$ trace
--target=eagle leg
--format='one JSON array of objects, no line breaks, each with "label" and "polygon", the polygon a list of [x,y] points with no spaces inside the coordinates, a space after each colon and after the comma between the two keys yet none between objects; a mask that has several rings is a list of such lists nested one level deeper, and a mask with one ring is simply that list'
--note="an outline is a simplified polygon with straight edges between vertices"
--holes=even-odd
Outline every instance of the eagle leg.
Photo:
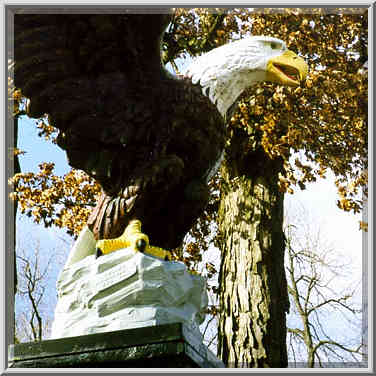
[{"label": "eagle leg", "polygon": [[[184,237],[192,227],[197,219],[203,212],[207,206],[210,195],[209,188],[205,180],[201,180],[197,179],[192,181],[186,185],[184,192],[176,195],[173,205],[170,205],[168,214],[175,219],[167,223],[163,223],[163,227],[158,228],[160,231],[153,234],[153,241],[157,240],[159,244],[172,249],[180,246]],[[163,235],[163,240],[162,237],[157,237]]]},{"label": "eagle leg", "polygon": [[122,234],[124,228],[129,224],[131,220],[140,220],[147,223],[146,228],[153,227],[153,222],[159,221],[152,214],[161,202],[160,198],[163,193],[168,192],[181,182],[183,176],[184,162],[180,158],[175,155],[168,155],[157,161],[150,162],[145,166],[137,170],[137,174],[129,178],[124,188],[118,190],[118,195],[107,192],[103,189],[96,206],[90,215],[87,224],[89,228],[93,233],[96,240],[103,239],[112,239],[118,237]]},{"label": "eagle leg", "polygon": [[123,248],[131,248],[136,251],[143,252],[149,247],[149,239],[147,235],[141,232],[141,222],[138,220],[132,220],[129,224],[125,229],[123,233],[120,237],[112,239],[104,239],[97,241],[96,245],[97,251],[98,249],[104,254],[110,253]]},{"label": "eagle leg", "polygon": [[130,248],[137,252],[140,252],[152,255],[160,258],[166,261],[171,259],[170,252],[158,247],[150,246],[149,241],[149,237],[145,234],[141,232],[141,221],[137,220],[132,220],[129,224],[125,229],[123,233],[120,237],[113,239],[103,239],[96,242],[96,258],[109,253],[125,248]]}]

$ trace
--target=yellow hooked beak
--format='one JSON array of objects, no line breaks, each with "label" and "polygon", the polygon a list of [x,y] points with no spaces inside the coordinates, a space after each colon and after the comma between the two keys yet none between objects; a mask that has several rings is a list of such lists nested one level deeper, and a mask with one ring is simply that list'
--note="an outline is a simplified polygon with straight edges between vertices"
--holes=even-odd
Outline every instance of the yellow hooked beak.
[{"label": "yellow hooked beak", "polygon": [[296,55],[293,51],[287,50],[283,54],[272,58],[267,62],[266,77],[267,81],[275,82],[283,85],[292,86],[298,86],[300,82],[304,80],[308,73],[308,66],[304,60],[300,57]]}]

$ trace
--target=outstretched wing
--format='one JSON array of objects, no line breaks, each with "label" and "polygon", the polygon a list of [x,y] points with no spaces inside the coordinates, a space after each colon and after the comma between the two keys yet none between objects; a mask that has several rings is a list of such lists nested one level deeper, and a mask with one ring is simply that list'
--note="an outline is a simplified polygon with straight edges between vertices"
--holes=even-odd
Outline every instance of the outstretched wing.
[{"label": "outstretched wing", "polygon": [[97,239],[118,237],[131,218],[138,218],[143,224],[143,229],[156,245],[168,248],[176,247],[206,205],[207,199],[207,181],[222,153],[225,141],[225,130],[223,120],[214,105],[187,79],[179,80],[170,78],[162,67],[160,59],[160,38],[169,21],[169,15],[158,14],[50,15],[16,15],[15,16],[15,83],[31,101],[30,114],[36,118],[48,112],[51,124],[59,129],[58,143],[67,153],[70,165],[85,171],[102,184],[103,193],[87,223]]},{"label": "outstretched wing", "polygon": [[93,14],[16,14],[14,18],[15,48],[15,85],[21,88],[24,95],[30,99],[29,113],[33,117],[39,117],[48,112],[52,124],[60,130],[58,144],[67,151],[69,162],[73,167],[82,169],[96,178],[104,186],[114,186],[114,176],[122,175],[127,176],[138,162],[145,160],[145,156],[151,152],[147,141],[164,131],[156,128],[162,126],[153,121],[154,102],[152,88],[158,86],[154,83],[165,79],[160,60],[160,38],[169,20],[169,14]]}]

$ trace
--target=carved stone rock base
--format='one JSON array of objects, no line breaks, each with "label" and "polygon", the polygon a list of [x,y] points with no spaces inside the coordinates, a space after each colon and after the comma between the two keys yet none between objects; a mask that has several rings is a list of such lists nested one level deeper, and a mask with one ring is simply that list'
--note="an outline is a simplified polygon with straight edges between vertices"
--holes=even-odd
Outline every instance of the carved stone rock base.
[{"label": "carved stone rock base", "polygon": [[126,248],[100,257],[96,259],[94,255],[90,255],[64,268],[57,281],[58,298],[52,330],[51,338],[68,337],[126,329],[152,326],[180,322],[186,324],[194,331],[198,333],[198,326],[203,322],[208,301],[204,277],[190,274],[183,263],[167,261]]}]

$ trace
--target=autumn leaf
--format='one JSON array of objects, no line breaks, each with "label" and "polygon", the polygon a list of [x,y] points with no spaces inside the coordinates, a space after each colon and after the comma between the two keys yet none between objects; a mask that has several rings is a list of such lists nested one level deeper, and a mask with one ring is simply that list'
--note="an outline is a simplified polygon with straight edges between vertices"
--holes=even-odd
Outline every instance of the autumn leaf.
[{"label": "autumn leaf", "polygon": [[362,231],[368,232],[368,224],[367,222],[359,221],[359,230],[364,230]]}]

